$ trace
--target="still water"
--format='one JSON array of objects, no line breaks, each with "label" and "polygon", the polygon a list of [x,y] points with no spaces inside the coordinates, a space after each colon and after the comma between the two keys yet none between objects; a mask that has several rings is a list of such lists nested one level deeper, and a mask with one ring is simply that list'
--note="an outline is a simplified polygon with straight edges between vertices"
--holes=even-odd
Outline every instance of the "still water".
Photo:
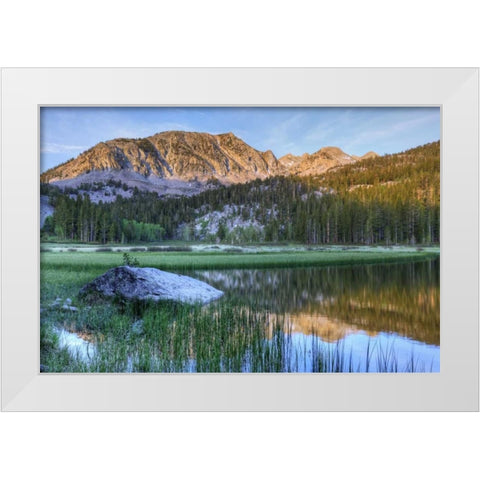
[{"label": "still water", "polygon": [[292,367],[294,371],[309,371],[310,359],[316,349],[331,353],[331,362],[340,364],[343,371],[412,371],[440,372],[440,260],[434,260],[402,264],[344,267],[206,271],[196,272],[195,276],[225,292],[225,297],[219,302],[240,301],[259,311],[268,312],[271,320],[281,316],[286,322],[284,327],[290,340]]}]

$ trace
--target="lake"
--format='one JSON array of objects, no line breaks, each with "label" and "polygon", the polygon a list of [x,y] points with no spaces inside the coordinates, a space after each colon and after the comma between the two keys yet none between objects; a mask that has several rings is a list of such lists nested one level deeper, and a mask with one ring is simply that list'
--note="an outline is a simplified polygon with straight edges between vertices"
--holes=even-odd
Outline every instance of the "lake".
[{"label": "lake", "polygon": [[197,271],[194,275],[226,293],[217,305],[230,302],[241,303],[258,312],[266,312],[268,320],[265,325],[268,337],[273,337],[277,319],[281,319],[285,337],[281,346],[288,352],[287,371],[311,372],[315,356],[321,351],[330,364],[326,371],[353,371],[357,372],[398,371],[440,372],[440,259],[435,260],[398,264],[344,267],[292,268],[245,270]]}]

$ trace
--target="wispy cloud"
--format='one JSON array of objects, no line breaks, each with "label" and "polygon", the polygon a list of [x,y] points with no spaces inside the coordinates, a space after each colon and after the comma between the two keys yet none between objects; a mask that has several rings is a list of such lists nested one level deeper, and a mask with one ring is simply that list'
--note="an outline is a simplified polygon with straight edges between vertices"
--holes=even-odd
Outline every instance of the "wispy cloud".
[{"label": "wispy cloud", "polygon": [[110,136],[113,138],[121,137],[130,138],[139,138],[153,135],[161,132],[173,130],[186,131],[191,131],[195,129],[185,123],[165,122],[164,123],[150,124],[139,124],[125,127],[121,125],[112,125]]},{"label": "wispy cloud", "polygon": [[305,117],[305,112],[297,113],[289,117],[271,125],[266,129],[263,140],[264,144],[269,145],[268,148],[273,150],[278,154],[282,155],[286,153],[295,146],[294,138],[298,138],[299,131],[301,131]]},{"label": "wispy cloud", "polygon": [[352,132],[347,142],[346,147],[352,149],[367,142],[372,144],[372,148],[377,144],[393,139],[406,134],[411,134],[425,125],[438,122],[438,113],[433,113],[399,121],[395,123],[390,123],[383,125],[378,122],[361,130],[359,129]]},{"label": "wispy cloud", "polygon": [[[325,115],[326,118],[319,121],[316,121],[314,125],[307,128],[304,138],[307,142],[317,142],[318,145],[325,146],[325,142],[329,142],[332,138],[338,138],[339,134],[347,129],[351,129],[354,122],[354,117],[353,112],[349,109],[338,109],[329,115]],[[357,123],[359,120],[359,115],[357,115]]]},{"label": "wispy cloud", "polygon": [[67,145],[55,143],[47,143],[41,146],[41,153],[67,153],[86,150],[88,148],[87,146],[73,145]]}]

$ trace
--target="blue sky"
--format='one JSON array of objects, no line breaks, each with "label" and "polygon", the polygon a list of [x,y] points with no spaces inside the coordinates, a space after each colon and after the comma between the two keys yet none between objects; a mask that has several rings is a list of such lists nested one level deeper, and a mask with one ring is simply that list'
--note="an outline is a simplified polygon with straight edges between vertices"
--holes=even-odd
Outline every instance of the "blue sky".
[{"label": "blue sky", "polygon": [[271,149],[278,158],[288,153],[297,155],[314,152],[325,146],[337,146],[349,154],[360,155],[372,150],[380,154],[400,152],[409,148],[440,139],[440,109],[433,107],[270,107],[194,107],[41,107],[41,168],[42,172],[79,154],[97,143],[119,137],[138,138],[169,130],[179,130],[218,133],[232,132],[254,148],[262,151]]}]

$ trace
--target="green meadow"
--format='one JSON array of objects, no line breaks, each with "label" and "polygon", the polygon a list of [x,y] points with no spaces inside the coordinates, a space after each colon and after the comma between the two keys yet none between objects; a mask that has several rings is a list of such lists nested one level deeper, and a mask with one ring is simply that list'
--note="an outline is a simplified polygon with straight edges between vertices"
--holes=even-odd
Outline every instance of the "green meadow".
[{"label": "green meadow", "polygon": [[[183,252],[167,251],[163,252],[137,251],[139,247],[133,247],[125,250],[138,259],[141,267],[153,267],[170,271],[184,271],[201,269],[268,268],[314,266],[324,266],[391,263],[419,260],[438,257],[439,253],[439,247],[414,248],[406,247],[387,248],[381,247],[361,247],[357,249],[350,247],[336,247],[311,250],[303,250],[266,251],[260,249],[253,253],[246,253],[241,250],[233,252],[225,251],[189,251]],[[68,251],[68,248],[60,252],[53,252],[45,251],[41,253],[41,262],[42,270],[57,269],[79,272],[96,272],[102,269],[106,270],[122,264],[124,250],[118,251],[113,247],[111,251],[104,251],[106,248],[98,248],[102,251]]]}]

